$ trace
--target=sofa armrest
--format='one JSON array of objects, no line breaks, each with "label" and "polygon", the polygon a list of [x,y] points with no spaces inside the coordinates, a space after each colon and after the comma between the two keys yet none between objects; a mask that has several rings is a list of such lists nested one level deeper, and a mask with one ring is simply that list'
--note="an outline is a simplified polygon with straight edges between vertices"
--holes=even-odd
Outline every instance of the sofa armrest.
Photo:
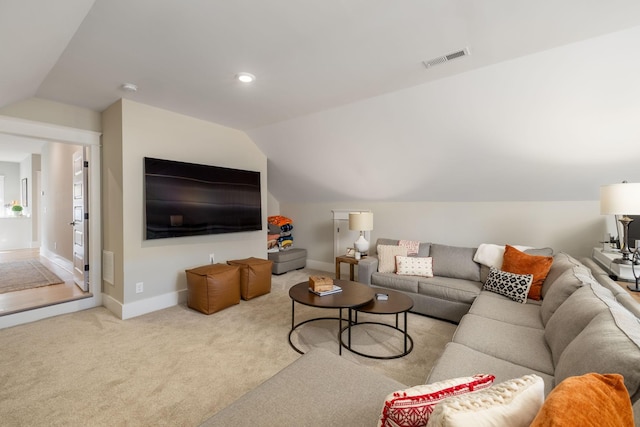
[{"label": "sofa armrest", "polygon": [[370,285],[371,283],[371,275],[377,271],[378,265],[378,258],[374,256],[367,256],[366,258],[362,258],[358,263],[358,282]]}]

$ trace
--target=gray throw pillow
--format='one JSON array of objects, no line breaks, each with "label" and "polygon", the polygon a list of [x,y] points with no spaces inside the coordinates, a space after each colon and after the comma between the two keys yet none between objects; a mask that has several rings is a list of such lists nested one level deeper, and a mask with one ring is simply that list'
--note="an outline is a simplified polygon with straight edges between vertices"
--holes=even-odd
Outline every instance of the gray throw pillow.
[{"label": "gray throw pillow", "polygon": [[435,276],[455,278],[470,280],[475,281],[480,281],[480,265],[472,260],[478,248],[471,248],[450,246],[432,243],[430,249],[430,255],[433,259],[433,271]]}]

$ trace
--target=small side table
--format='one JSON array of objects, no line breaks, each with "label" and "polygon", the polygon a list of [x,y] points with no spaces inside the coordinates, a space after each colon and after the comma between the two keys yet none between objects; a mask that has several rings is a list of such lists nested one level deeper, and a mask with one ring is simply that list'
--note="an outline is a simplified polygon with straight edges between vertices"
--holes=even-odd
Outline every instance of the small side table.
[{"label": "small side table", "polygon": [[[400,292],[386,289],[380,291],[388,295],[388,300],[378,300],[375,298],[365,305],[349,308],[349,320],[347,326],[343,327],[340,333],[340,340],[341,344],[350,351],[361,356],[377,359],[393,359],[405,356],[411,352],[414,344],[412,338],[408,333],[407,313],[412,309],[414,304],[412,299],[408,296]],[[387,356],[381,356],[357,351],[351,347],[351,334],[353,329],[363,325],[374,325],[388,327],[403,334],[403,350],[395,354]],[[358,322],[358,313],[368,313],[378,315],[395,315],[395,326],[388,324],[374,321],[362,322]],[[349,331],[346,344],[342,339],[342,335],[345,330]],[[403,314],[403,329],[399,324],[399,315]],[[355,311],[355,319],[352,318]]]},{"label": "small side table", "polygon": [[350,273],[349,280],[354,282],[354,265],[358,265],[359,261],[353,257],[349,257],[345,255],[336,257],[336,276],[335,278],[339,280],[340,278],[341,263],[349,263]]}]

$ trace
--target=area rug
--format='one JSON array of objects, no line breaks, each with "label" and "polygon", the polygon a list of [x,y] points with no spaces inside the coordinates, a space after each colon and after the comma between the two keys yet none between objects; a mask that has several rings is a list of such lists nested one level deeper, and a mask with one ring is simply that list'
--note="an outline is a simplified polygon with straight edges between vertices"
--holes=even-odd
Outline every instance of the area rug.
[{"label": "area rug", "polygon": [[23,260],[12,262],[0,263],[0,294],[8,292],[22,290],[63,283],[65,282],[55,274],[46,268],[43,264],[36,260]]}]

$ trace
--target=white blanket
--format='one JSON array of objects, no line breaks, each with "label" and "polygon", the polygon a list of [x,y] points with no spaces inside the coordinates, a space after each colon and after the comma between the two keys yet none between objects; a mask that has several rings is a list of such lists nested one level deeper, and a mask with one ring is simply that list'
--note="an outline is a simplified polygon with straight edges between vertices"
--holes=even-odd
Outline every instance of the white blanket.
[{"label": "white blanket", "polygon": [[[505,249],[505,245],[487,244],[480,244],[473,258],[474,261],[488,267],[494,267],[501,270]],[[528,249],[532,249],[533,247],[517,245],[509,245],[521,251]]]}]

